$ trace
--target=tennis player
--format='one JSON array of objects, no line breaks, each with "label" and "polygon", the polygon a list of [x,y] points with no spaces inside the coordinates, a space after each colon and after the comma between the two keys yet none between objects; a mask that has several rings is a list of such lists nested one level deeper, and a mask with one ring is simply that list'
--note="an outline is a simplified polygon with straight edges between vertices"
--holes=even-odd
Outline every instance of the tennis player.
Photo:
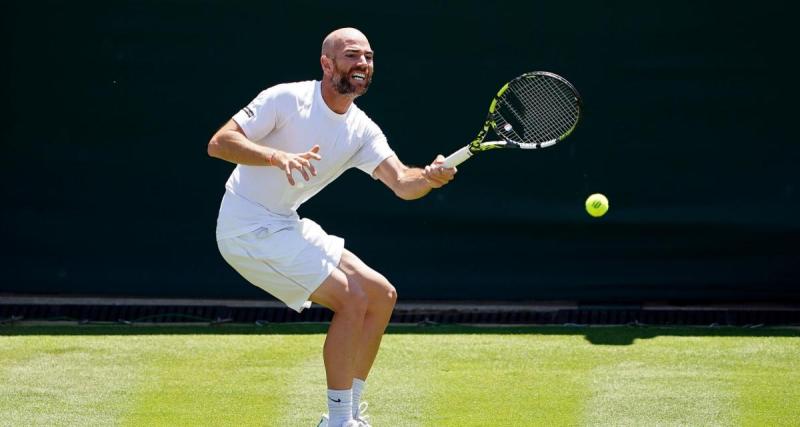
[{"label": "tennis player", "polygon": [[321,80],[281,84],[266,89],[215,133],[208,144],[208,155],[237,164],[227,182],[219,213],[216,234],[219,249],[224,259],[247,280],[299,312],[314,302],[329,308],[334,312],[323,349],[329,414],[320,421],[320,426],[369,426],[365,414],[359,408],[364,387],[395,304],[397,293],[388,280],[346,249],[342,238],[328,234],[312,220],[298,217],[297,209],[346,170],[355,167],[381,181],[403,200],[417,199],[453,180],[456,169],[441,167],[444,157],[439,155],[430,165],[420,168],[406,166],[398,159],[381,130],[353,101],[366,92],[374,73],[373,52],[365,35],[353,28],[342,28],[331,33],[323,41],[320,61],[323,74]]}]

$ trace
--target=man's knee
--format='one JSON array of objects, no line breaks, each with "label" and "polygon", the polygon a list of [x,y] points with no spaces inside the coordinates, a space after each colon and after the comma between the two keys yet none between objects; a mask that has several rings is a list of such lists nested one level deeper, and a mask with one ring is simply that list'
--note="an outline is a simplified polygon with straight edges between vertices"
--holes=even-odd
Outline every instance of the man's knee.
[{"label": "man's knee", "polygon": [[350,279],[341,271],[336,270],[310,295],[310,300],[317,303],[325,306],[337,313],[363,317],[366,312],[369,305],[369,301],[368,294],[359,283]]},{"label": "man's knee", "polygon": [[382,277],[375,283],[371,284],[373,289],[378,289],[378,292],[372,292],[370,295],[370,306],[384,310],[392,310],[396,304],[397,298],[397,290],[389,281]]},{"label": "man's knee", "polygon": [[369,299],[367,293],[358,286],[353,286],[351,285],[347,291],[347,295],[337,312],[348,314],[359,317],[363,317],[368,309],[369,303]]},{"label": "man's knee", "polygon": [[397,299],[397,292],[395,287],[389,283],[388,285],[387,298],[393,308],[396,303]]}]

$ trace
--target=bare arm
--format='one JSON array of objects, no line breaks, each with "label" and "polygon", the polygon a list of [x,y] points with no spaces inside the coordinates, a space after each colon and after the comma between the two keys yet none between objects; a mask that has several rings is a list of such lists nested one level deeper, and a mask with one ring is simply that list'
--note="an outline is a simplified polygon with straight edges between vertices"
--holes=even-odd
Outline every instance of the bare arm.
[{"label": "bare arm", "polygon": [[429,193],[431,189],[441,187],[451,181],[457,171],[456,168],[444,168],[440,166],[445,158],[439,154],[432,164],[424,168],[410,167],[406,166],[395,156],[390,157],[383,161],[373,173],[399,197],[405,200],[419,199]]},{"label": "bare arm", "polygon": [[214,134],[208,144],[208,152],[209,156],[228,161],[232,163],[259,166],[272,166],[270,159],[277,150],[271,149],[257,144],[247,139],[241,128],[235,121],[231,119]]},{"label": "bare arm", "polygon": [[247,138],[239,125],[231,119],[214,134],[208,144],[208,152],[209,156],[225,160],[232,163],[256,166],[274,166],[284,170],[291,185],[295,184],[291,171],[295,169],[299,170],[306,181],[309,180],[309,173],[316,176],[316,170],[310,160],[320,160],[319,146],[315,145],[311,150],[303,153],[290,153],[256,144]]}]

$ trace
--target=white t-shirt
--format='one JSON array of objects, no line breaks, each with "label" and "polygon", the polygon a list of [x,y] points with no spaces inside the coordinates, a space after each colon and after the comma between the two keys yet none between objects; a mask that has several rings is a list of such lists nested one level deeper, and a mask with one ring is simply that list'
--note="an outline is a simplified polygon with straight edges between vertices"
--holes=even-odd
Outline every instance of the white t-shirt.
[{"label": "white t-shirt", "polygon": [[277,167],[237,165],[226,183],[226,192],[221,205],[217,225],[217,240],[237,236],[262,227],[269,227],[299,220],[296,209],[348,169],[356,167],[371,175],[380,163],[394,154],[380,128],[360,109],[353,103],[344,115],[333,112],[322,99],[319,80],[276,85],[265,90],[232,118],[242,129],[246,137],[255,143],[293,153],[305,152],[315,145],[320,145],[320,161],[311,160],[318,172],[307,183],[298,172],[294,171],[295,182],[303,182],[302,186],[291,186],[282,170]]}]

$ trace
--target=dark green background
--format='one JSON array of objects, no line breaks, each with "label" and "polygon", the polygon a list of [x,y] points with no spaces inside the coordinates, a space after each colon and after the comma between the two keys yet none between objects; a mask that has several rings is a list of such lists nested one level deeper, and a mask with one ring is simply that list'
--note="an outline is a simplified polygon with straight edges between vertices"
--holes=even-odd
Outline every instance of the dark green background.
[{"label": "dark green background", "polygon": [[[544,2],[410,1],[375,4],[335,2],[190,1],[22,2],[2,3],[4,123],[2,142],[2,252],[0,292],[153,296],[269,298],[230,269],[218,254],[214,238],[216,212],[231,165],[206,156],[206,143],[215,130],[262,89],[281,82],[319,78],[320,40],[334,28],[353,25],[366,32],[376,53],[376,75],[370,93],[357,102],[383,129],[402,161],[419,166],[470,141],[482,122],[490,98],[502,83],[525,71],[548,70],[564,75],[580,89],[585,105],[585,118],[567,142],[540,152],[490,152],[463,165],[455,182],[419,201],[406,203],[359,171],[348,172],[299,211],[347,240],[347,246],[390,279],[404,299],[576,299],[585,301],[800,300],[800,230],[797,165],[800,155],[794,131],[797,94],[796,24],[790,2],[765,1],[745,7],[717,2]],[[613,205],[607,217],[592,220],[582,209],[586,195],[605,192]]]}]

